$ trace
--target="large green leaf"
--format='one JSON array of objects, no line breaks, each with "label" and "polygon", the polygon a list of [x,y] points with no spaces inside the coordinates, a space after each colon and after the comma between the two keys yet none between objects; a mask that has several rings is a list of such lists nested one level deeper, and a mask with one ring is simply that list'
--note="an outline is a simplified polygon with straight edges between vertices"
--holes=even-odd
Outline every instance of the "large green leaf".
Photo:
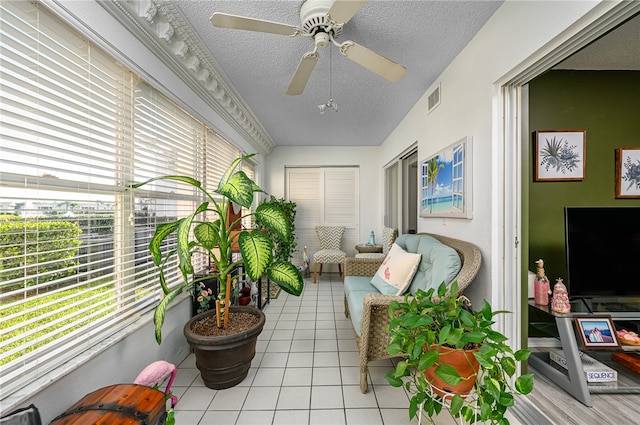
[{"label": "large green leaf", "polygon": [[167,180],[176,181],[188,184],[197,188],[201,188],[201,182],[190,177],[186,176],[162,176],[160,177],[152,178],[144,182],[131,185],[132,188],[136,189],[153,181],[162,180]]},{"label": "large green leaf", "polygon": [[533,390],[534,382],[534,378],[533,374],[526,374],[517,378],[515,383],[515,387],[517,391],[524,395],[528,394]]},{"label": "large green leaf", "polygon": [[299,296],[303,292],[304,282],[302,276],[297,267],[287,262],[280,261],[273,264],[267,269],[268,278],[275,282],[286,292],[295,296]]},{"label": "large green leaf", "polygon": [[219,221],[214,222],[203,222],[198,224],[194,229],[194,235],[197,240],[205,249],[210,250],[217,246],[219,237],[220,225]]},{"label": "large green leaf", "polygon": [[184,287],[180,286],[169,293],[164,297],[156,308],[154,315],[155,335],[157,343],[160,345],[162,340],[161,329],[164,322],[165,315],[167,307],[172,300],[179,294],[180,294],[183,288]]},{"label": "large green leaf", "polygon": [[257,220],[261,222],[268,230],[276,234],[283,240],[288,240],[290,237],[290,230],[285,212],[277,205],[269,203],[265,203],[257,206],[255,213]]},{"label": "large green leaf", "polygon": [[216,192],[228,198],[235,203],[244,207],[249,208],[253,202],[254,184],[252,180],[242,171],[238,171],[231,176],[224,184],[216,189]]},{"label": "large green leaf", "polygon": [[156,228],[155,232],[149,244],[149,249],[153,259],[155,265],[157,266],[162,263],[162,253],[161,246],[164,239],[178,228],[182,220],[179,220],[174,222],[168,223],[159,224]]},{"label": "large green leaf", "polygon": [[253,280],[258,280],[266,270],[273,258],[271,239],[263,232],[259,230],[254,230],[250,232],[244,231],[239,234],[238,239],[238,244],[244,263],[247,275]]},{"label": "large green leaf", "polygon": [[448,364],[441,364],[436,368],[435,372],[437,376],[447,383],[451,385],[458,385],[462,379],[461,378],[459,372],[452,366]]},{"label": "large green leaf", "polygon": [[182,219],[178,227],[177,240],[177,253],[179,260],[179,267],[183,273],[188,275],[193,273],[193,267],[191,263],[191,246],[189,238],[192,223],[195,217],[196,216],[204,211],[208,208],[208,202],[204,202],[191,214]]}]

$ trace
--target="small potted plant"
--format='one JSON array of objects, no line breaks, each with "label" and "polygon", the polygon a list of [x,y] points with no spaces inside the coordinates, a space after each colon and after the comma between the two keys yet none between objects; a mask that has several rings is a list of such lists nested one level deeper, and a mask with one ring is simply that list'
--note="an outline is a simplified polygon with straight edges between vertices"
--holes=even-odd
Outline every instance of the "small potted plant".
[{"label": "small potted plant", "polygon": [[[185,336],[196,353],[196,362],[206,386],[217,389],[228,388],[242,381],[246,376],[255,353],[255,342],[264,325],[265,316],[259,309],[249,306],[229,306],[232,281],[231,274],[240,266],[251,280],[256,281],[265,274],[285,291],[296,296],[301,294],[303,287],[303,279],[297,267],[274,252],[273,238],[269,233],[275,233],[280,240],[288,240],[294,225],[277,202],[265,202],[259,205],[253,213],[262,228],[237,230],[244,216],[232,212],[232,203],[247,208],[253,204],[254,193],[263,191],[242,171],[235,171],[240,162],[254,155],[248,155],[235,160],[226,171],[215,191],[217,198],[208,192],[199,181],[187,176],[162,176],[131,186],[135,189],[153,181],[166,180],[189,185],[203,194],[204,201],[190,214],[173,222],[159,224],[148,246],[154,262],[159,269],[160,283],[164,296],[156,308],[154,318],[156,340],[160,345],[162,338],[161,333],[167,307],[186,288],[193,285],[194,268],[191,260],[194,255],[203,255],[208,258],[213,270],[208,277],[218,279],[220,291],[215,301],[216,309],[203,312],[192,318],[184,327]],[[166,282],[167,269],[176,268],[176,262],[183,278],[182,284],[170,290]],[[168,238],[175,238],[175,248],[167,251],[162,248]],[[239,258],[232,255],[237,249],[240,253]],[[243,277],[235,275],[234,280]]]},{"label": "small potted plant", "polygon": [[[473,312],[466,297],[458,295],[457,283],[453,282],[448,288],[443,282],[437,289],[432,288],[427,291],[419,291],[413,296],[406,296],[403,302],[393,301],[388,309],[391,319],[389,327],[390,344],[387,350],[390,355],[401,355],[405,357],[386,377],[391,385],[397,387],[404,386],[412,394],[409,410],[410,419],[414,418],[421,407],[429,419],[438,414],[447,405],[453,417],[462,417],[468,423],[485,422],[502,425],[510,423],[504,416],[508,408],[514,405],[514,394],[529,394],[533,388],[533,374],[522,375],[513,380],[519,362],[526,360],[530,354],[530,350],[519,350],[515,352],[507,345],[505,336],[492,328],[494,316],[505,312],[492,310],[491,306],[485,299],[479,311]],[[462,359],[456,363],[472,367],[470,372],[460,372],[451,359],[455,355]],[[459,384],[466,388],[456,389]]]}]

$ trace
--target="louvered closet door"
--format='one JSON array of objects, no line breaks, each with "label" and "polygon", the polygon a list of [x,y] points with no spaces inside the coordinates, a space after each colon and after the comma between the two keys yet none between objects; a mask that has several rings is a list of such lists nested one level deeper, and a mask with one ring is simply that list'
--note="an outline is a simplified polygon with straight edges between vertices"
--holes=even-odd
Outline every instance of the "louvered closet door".
[{"label": "louvered closet door", "polygon": [[286,198],[297,203],[296,226],[296,232],[299,251],[295,254],[294,263],[301,263],[302,255],[302,249],[306,244],[310,256],[319,249],[319,242],[314,230],[316,226],[344,226],[346,230],[342,242],[341,248],[351,257],[355,254],[355,246],[358,242],[359,228],[359,169],[355,167],[323,167],[319,168],[287,168],[286,177]]}]

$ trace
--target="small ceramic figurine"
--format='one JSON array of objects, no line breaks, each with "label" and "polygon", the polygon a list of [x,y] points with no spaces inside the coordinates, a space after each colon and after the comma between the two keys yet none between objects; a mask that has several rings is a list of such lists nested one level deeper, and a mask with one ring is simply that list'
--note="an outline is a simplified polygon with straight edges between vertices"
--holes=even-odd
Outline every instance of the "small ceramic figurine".
[{"label": "small ceramic figurine", "polygon": [[544,262],[542,259],[536,260],[537,268],[536,278],[534,282],[534,298],[535,304],[547,306],[549,305],[549,296],[551,293],[549,282],[545,274],[544,267]]},{"label": "small ceramic figurine", "polygon": [[571,308],[568,295],[568,291],[561,278],[558,278],[554,286],[552,299],[551,306],[552,311],[561,314],[566,314],[570,312]]}]

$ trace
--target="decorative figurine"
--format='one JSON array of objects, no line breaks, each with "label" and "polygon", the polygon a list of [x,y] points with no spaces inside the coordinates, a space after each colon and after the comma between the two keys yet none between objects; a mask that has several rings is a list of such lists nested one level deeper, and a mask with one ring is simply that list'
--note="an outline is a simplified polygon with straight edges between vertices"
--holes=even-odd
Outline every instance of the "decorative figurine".
[{"label": "decorative figurine", "polygon": [[375,234],[373,230],[372,230],[370,234],[369,245],[375,245]]},{"label": "decorative figurine", "polygon": [[569,300],[568,293],[567,289],[562,280],[564,279],[558,278],[554,286],[552,299],[551,306],[552,311],[561,314],[566,314],[570,312],[571,308]]},{"label": "decorative figurine", "polygon": [[537,268],[536,278],[534,282],[534,300],[535,304],[540,305],[549,306],[549,296],[551,293],[549,282],[545,274],[544,267],[544,262],[542,259],[536,260]]}]

